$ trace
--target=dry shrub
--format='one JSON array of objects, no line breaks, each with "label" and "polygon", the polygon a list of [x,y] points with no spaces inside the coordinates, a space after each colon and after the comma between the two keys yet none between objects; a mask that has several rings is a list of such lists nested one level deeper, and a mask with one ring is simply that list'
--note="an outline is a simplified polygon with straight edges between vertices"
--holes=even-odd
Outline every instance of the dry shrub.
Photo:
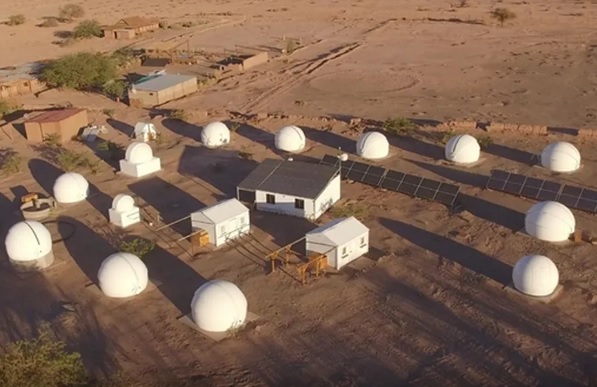
[{"label": "dry shrub", "polygon": [[384,130],[392,134],[403,135],[407,135],[416,129],[416,124],[409,119],[400,117],[393,117],[386,120],[383,125]]},{"label": "dry shrub", "polygon": [[26,22],[26,18],[24,15],[20,14],[16,15],[14,15],[10,16],[8,21],[5,23],[9,26],[15,26],[24,24]]},{"label": "dry shrub", "polygon": [[39,23],[39,27],[49,28],[52,27],[56,27],[60,24],[59,23],[58,19],[53,17],[48,17],[50,18],[46,18],[40,25]]},{"label": "dry shrub", "polygon": [[20,172],[23,161],[23,159],[19,153],[12,149],[8,148],[0,149],[0,171],[5,175],[9,175],[14,174]]},{"label": "dry shrub", "polygon": [[83,7],[77,4],[68,4],[60,8],[59,13],[59,19],[66,21],[71,21],[77,18],[82,18],[85,14]]},{"label": "dry shrub", "polygon": [[132,254],[142,259],[149,253],[154,250],[155,246],[154,242],[146,239],[140,238],[136,238],[130,241],[122,241],[119,247],[120,251]]}]

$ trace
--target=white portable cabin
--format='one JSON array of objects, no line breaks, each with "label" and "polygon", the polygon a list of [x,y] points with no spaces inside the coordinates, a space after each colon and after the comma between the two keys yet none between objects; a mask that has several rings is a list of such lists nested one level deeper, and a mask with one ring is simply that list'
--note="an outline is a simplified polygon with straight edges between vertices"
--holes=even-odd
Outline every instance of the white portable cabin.
[{"label": "white portable cabin", "polygon": [[156,127],[153,123],[139,122],[135,126],[133,136],[136,140],[140,141],[147,142],[155,138],[157,135]]},{"label": "white portable cabin", "polygon": [[315,254],[325,254],[328,258],[328,265],[338,270],[347,264],[368,253],[369,249],[369,229],[354,217],[335,219],[306,234],[306,251],[308,256]]},{"label": "white portable cabin", "polygon": [[232,198],[218,203],[191,214],[191,222],[193,231],[202,230],[206,231],[209,237],[209,241],[216,247],[222,246],[231,240],[250,232],[250,220],[249,209],[236,199]]}]

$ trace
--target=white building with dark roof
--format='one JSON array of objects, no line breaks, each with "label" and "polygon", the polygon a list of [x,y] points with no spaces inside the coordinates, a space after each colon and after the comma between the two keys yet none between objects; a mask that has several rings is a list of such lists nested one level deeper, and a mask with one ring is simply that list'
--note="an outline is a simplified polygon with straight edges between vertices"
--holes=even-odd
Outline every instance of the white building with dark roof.
[{"label": "white building with dark roof", "polygon": [[250,232],[250,216],[249,209],[236,199],[234,198],[223,201],[202,209],[191,214],[192,231],[204,230],[209,236],[209,242],[216,247],[223,245],[232,240]]},{"label": "white building with dark roof", "polygon": [[237,198],[242,202],[254,204],[257,210],[271,212],[314,220],[318,218],[341,198],[341,185],[340,170],[336,167],[305,162],[280,160],[266,159],[237,186]]}]

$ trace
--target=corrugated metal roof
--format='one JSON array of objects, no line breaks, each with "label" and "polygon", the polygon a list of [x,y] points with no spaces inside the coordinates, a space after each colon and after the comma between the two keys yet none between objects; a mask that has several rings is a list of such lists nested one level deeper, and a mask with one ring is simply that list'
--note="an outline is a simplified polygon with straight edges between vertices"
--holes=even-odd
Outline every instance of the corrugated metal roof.
[{"label": "corrugated metal roof", "polygon": [[67,109],[47,111],[40,114],[26,121],[26,123],[39,123],[58,122],[68,118],[81,112],[86,110],[85,109],[75,108]]},{"label": "corrugated metal roof", "polygon": [[330,166],[306,162],[266,159],[241,182],[238,186],[239,189],[253,191],[257,190],[311,199],[317,198],[322,191],[326,188],[329,183],[339,172],[338,168]]},{"label": "corrugated metal roof", "polygon": [[368,228],[354,217],[347,218],[341,218],[335,219],[313,230],[306,234],[307,240],[308,241],[310,237],[317,235],[322,235],[328,240],[331,245],[336,246],[341,246],[361,236],[368,231]]},{"label": "corrugated metal roof", "polygon": [[[242,215],[250,210],[241,203],[241,202],[234,198],[214,204],[197,212],[201,213],[209,219],[216,225],[223,223],[233,218]],[[193,218],[192,214],[190,218]]]},{"label": "corrugated metal roof", "polygon": [[151,76],[150,79],[143,79],[139,82],[134,84],[134,88],[137,90],[146,91],[151,91],[155,92],[169,88],[176,85],[187,81],[192,79],[196,80],[196,76],[173,74],[164,74],[156,76]]}]

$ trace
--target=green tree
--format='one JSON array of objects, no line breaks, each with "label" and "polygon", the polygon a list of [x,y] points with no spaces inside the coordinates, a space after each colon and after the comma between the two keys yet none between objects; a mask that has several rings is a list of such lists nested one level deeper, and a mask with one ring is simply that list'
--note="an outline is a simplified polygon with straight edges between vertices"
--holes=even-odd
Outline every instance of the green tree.
[{"label": "green tree", "polygon": [[127,87],[128,87],[126,82],[122,80],[113,80],[115,81],[110,81],[103,85],[103,90],[104,94],[111,98],[115,99],[118,102],[124,98],[126,93]]},{"label": "green tree", "polygon": [[89,380],[87,372],[83,364],[80,354],[68,352],[65,343],[57,339],[46,326],[41,329],[37,338],[29,340],[16,342],[9,345],[6,351],[0,358],[0,385],[4,387],[68,387],[83,386],[87,384]]},{"label": "green tree", "polygon": [[495,19],[500,22],[500,26],[503,27],[504,23],[509,20],[516,18],[516,14],[508,9],[506,8],[497,8],[491,11],[491,17]]},{"label": "green tree", "polygon": [[75,27],[71,36],[75,39],[87,39],[95,37],[101,37],[103,33],[100,24],[95,20],[84,20]]},{"label": "green tree", "polygon": [[69,54],[52,62],[43,70],[42,77],[47,84],[52,87],[64,87],[79,90],[95,90],[102,89],[105,84],[113,80],[116,76],[116,67],[114,61],[110,58],[99,53],[89,53],[83,52],[81,53]]}]

